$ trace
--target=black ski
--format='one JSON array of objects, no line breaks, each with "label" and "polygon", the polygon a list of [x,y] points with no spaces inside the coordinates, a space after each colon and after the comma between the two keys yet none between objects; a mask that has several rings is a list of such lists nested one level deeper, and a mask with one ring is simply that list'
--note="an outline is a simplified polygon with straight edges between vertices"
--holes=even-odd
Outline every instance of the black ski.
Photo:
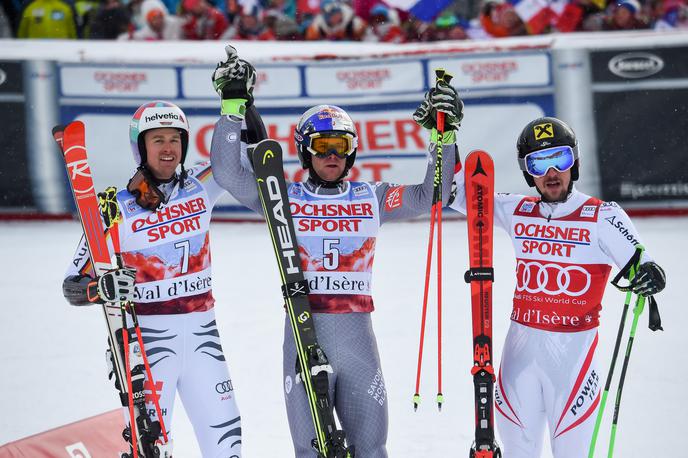
[{"label": "black ski", "polygon": [[303,382],[308,399],[316,435],[312,445],[320,457],[329,458],[352,458],[354,454],[353,446],[347,448],[344,430],[338,429],[334,415],[334,408],[328,395],[328,377],[327,372],[332,370],[325,354],[318,344],[308,297],[309,290],[301,266],[296,235],[290,208],[283,168],[282,151],[278,142],[268,139],[256,144],[252,154],[252,160],[261,202],[275,253],[282,283],[282,290],[294,337],[297,351],[297,373]]}]

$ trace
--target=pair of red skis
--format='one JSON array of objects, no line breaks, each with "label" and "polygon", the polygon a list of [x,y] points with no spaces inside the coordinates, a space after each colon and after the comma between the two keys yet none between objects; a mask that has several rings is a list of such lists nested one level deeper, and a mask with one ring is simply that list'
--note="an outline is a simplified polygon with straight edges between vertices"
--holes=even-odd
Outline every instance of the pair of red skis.
[{"label": "pair of red skis", "polygon": [[[494,166],[493,159],[483,150],[474,150],[466,157],[464,169],[469,251],[469,269],[463,278],[471,285],[471,297],[474,363],[471,372],[474,382],[475,416],[475,438],[469,454],[470,458],[501,458],[501,451],[495,442],[493,393],[495,377],[492,356],[492,284],[494,280],[493,259]],[[437,227],[437,299],[438,349],[438,377],[437,404],[440,411],[443,403],[442,382],[442,219],[442,151],[444,131],[444,113],[437,111],[437,153],[427,256],[415,393],[413,397],[414,411],[420,403],[420,382],[429,286],[435,227]],[[449,83],[452,77],[442,69],[436,69],[437,82]]]},{"label": "pair of red skis", "polygon": [[[111,360],[122,405],[128,409],[129,425],[125,427],[122,436],[130,445],[129,451],[120,453],[120,458],[171,458],[172,445],[164,426],[153,379],[144,349],[144,345],[133,303],[105,303],[103,307],[108,333],[109,356]],[[121,267],[119,235],[117,226],[119,218],[114,218],[110,227],[104,228],[99,198],[96,194],[85,146],[85,130],[83,122],[75,121],[64,128],[60,126],[53,129],[53,134],[62,151],[74,199],[89,250],[94,273],[99,276],[112,269]],[[152,421],[145,405],[144,378],[148,376],[158,420]],[[116,254],[112,256],[107,241],[109,237]],[[127,314],[131,316],[132,326],[127,323]]]}]

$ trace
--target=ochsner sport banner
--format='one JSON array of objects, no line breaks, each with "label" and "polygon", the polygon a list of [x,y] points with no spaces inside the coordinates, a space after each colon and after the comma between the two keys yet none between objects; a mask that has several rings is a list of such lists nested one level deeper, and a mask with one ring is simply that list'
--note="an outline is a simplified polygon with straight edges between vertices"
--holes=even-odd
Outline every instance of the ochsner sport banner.
[{"label": "ochsner sport banner", "polygon": [[[553,113],[552,83],[547,52],[525,52],[424,58],[384,59],[259,65],[255,93],[257,107],[263,118],[269,137],[279,141],[284,149],[287,178],[292,181],[303,180],[305,175],[299,164],[293,138],[294,127],[302,113],[311,106],[326,103],[338,105],[347,110],[355,121],[359,139],[357,160],[348,177],[353,180],[392,182],[402,184],[420,183],[424,178],[428,162],[429,133],[412,121],[412,115],[434,78],[433,69],[441,66],[454,73],[458,89],[464,99],[465,116],[457,139],[462,158],[470,149],[487,149],[496,159],[499,191],[527,191],[516,164],[514,144],[522,126],[535,117]],[[218,120],[219,100],[210,83],[211,66],[126,66],[65,64],[62,68],[63,81],[70,80],[61,85],[61,112],[65,122],[78,118],[87,124],[87,141],[96,185],[101,188],[111,185],[125,186],[134,169],[128,138],[128,126],[131,115],[140,104],[150,99],[165,99],[178,104],[188,115],[191,131],[187,166],[208,159],[214,124]],[[228,195],[219,202],[218,210],[245,217],[251,214]]]}]

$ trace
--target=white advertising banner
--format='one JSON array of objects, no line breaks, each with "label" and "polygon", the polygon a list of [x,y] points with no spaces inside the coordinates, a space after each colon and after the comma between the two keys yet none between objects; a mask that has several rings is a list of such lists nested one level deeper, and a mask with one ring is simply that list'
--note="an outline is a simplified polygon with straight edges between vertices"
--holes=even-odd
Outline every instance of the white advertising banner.
[{"label": "white advertising banner", "polygon": [[[401,184],[412,184],[421,182],[426,174],[429,133],[414,123],[410,116],[411,110],[388,110],[380,109],[348,110],[356,123],[360,144],[355,166],[351,170],[349,179],[365,181],[386,181]],[[459,150],[462,158],[472,149],[484,149],[494,156],[496,167],[496,187],[498,191],[515,192],[528,190],[516,162],[515,142],[522,125],[544,113],[537,105],[525,103],[468,106],[458,137]],[[86,138],[96,189],[114,185],[120,188],[127,183],[135,168],[127,135],[130,115],[85,113],[77,117],[86,123]],[[286,177],[291,181],[302,181],[308,173],[300,167],[293,139],[293,131],[298,115],[263,115],[269,137],[277,139],[283,147]],[[215,115],[189,116],[191,132],[187,165],[208,160],[214,125],[217,120]],[[238,203],[227,194],[218,204],[224,210],[235,211],[239,209]]]},{"label": "white advertising banner", "polygon": [[[303,181],[308,174],[300,166],[293,138],[295,126],[300,116],[308,107],[322,103],[336,103],[347,110],[355,122],[359,140],[356,162],[349,175],[351,180],[413,184],[422,182],[426,173],[428,161],[429,132],[413,122],[412,114],[422,99],[427,84],[434,84],[434,68],[442,67],[454,73],[454,84],[481,90],[465,101],[464,117],[457,139],[462,158],[472,149],[484,149],[494,156],[496,165],[496,190],[507,192],[529,191],[515,161],[515,143],[521,129],[528,121],[553,112],[553,98],[546,90],[551,88],[549,57],[540,50],[516,53],[414,57],[385,60],[279,63],[258,65],[255,95],[269,138],[279,140],[284,152],[286,177],[291,181]],[[131,155],[128,137],[128,124],[135,109],[145,100],[164,98],[176,103],[187,110],[191,129],[187,167],[208,159],[219,103],[210,83],[213,67],[203,65],[156,67],[118,67],[70,64],[62,67],[63,116],[69,121],[75,117],[84,121],[87,127],[87,140],[96,186],[100,189],[113,185],[121,187],[127,183],[135,168]],[[227,194],[217,203],[224,215],[236,218],[256,217]],[[123,96],[128,89],[129,97],[108,105],[106,100]],[[504,95],[501,89],[520,88],[517,95]]]},{"label": "white advertising banner", "polygon": [[421,61],[406,61],[363,65],[359,63],[347,65],[315,65],[306,67],[306,83],[309,96],[358,95],[415,92],[420,92],[424,91],[423,71]]},{"label": "white advertising banner", "polygon": [[[284,97],[299,97],[302,93],[302,87],[299,69],[296,65],[286,67],[272,67],[268,69],[257,68],[256,81],[254,92],[255,97],[267,97],[271,98]],[[215,100],[218,96],[213,89],[211,79],[213,72],[213,67],[189,67],[181,70],[183,96],[189,98],[210,98]]]},{"label": "white advertising banner", "polygon": [[175,99],[178,95],[176,70],[172,67],[158,68],[153,67],[117,66],[63,66],[60,72],[61,92],[63,96],[98,97],[120,97],[125,98],[138,97]]},{"label": "white advertising banner", "polygon": [[488,89],[510,87],[526,87],[545,86],[551,84],[551,75],[549,63],[550,59],[547,53],[520,54],[511,53],[477,56],[470,56],[452,59],[447,58],[430,60],[428,67],[430,82],[434,79],[434,68],[443,68],[454,75],[452,83],[455,87],[465,89]]}]

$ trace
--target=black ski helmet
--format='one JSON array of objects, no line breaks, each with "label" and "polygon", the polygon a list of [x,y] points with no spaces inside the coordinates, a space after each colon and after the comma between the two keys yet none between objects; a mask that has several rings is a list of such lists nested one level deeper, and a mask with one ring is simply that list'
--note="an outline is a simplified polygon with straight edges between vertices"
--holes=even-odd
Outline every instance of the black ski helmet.
[{"label": "black ski helmet", "polygon": [[[529,122],[523,129],[517,141],[518,159],[523,159],[526,155],[535,151],[558,146],[570,146],[573,150],[575,161],[571,169],[571,181],[576,181],[579,177],[579,160],[578,143],[574,132],[567,124],[559,119],[552,117],[542,117]],[[519,166],[523,172],[526,181],[529,186],[534,187],[535,183],[533,178],[519,161]]]},{"label": "black ski helmet", "polygon": [[354,163],[356,155],[358,142],[357,134],[355,125],[353,121],[346,111],[339,107],[334,105],[318,105],[307,110],[301,117],[295,128],[294,137],[299,160],[303,169],[308,169],[312,177],[319,179],[312,166],[312,154],[307,150],[310,144],[311,136],[315,134],[342,134],[350,137],[353,150],[347,157],[344,171],[337,181],[339,181],[346,177]]}]

